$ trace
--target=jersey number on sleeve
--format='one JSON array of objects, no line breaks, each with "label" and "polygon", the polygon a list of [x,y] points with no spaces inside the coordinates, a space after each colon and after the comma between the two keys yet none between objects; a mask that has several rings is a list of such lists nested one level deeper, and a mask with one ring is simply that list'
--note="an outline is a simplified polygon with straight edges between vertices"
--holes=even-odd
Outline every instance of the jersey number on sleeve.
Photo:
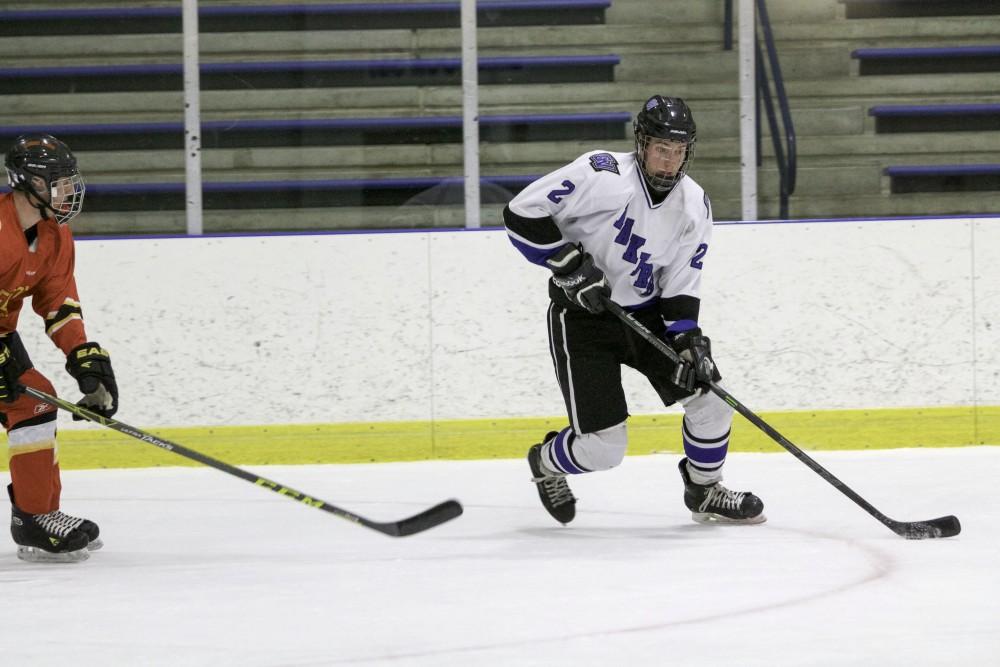
[{"label": "jersey number on sleeve", "polygon": [[691,260],[690,265],[692,267],[699,270],[703,268],[703,264],[702,260],[706,254],[708,249],[708,245],[702,242],[698,247],[694,255]]},{"label": "jersey number on sleeve", "polygon": [[556,189],[549,192],[547,198],[554,203],[559,204],[564,196],[572,193],[575,189],[575,185],[569,180],[564,180],[562,183],[563,189]]}]

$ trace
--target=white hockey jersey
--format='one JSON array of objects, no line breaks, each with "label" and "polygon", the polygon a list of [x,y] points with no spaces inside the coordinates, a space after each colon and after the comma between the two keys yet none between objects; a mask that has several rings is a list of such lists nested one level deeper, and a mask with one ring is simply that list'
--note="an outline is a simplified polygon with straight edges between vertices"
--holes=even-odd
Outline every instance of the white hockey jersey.
[{"label": "white hockey jersey", "polygon": [[[713,220],[710,202],[703,189],[688,176],[683,177],[662,202],[654,205],[633,153],[593,151],[584,154],[571,163],[536,180],[511,200],[508,206],[512,213],[524,220],[506,226],[511,242],[532,262],[544,265],[544,260],[568,242],[580,243],[606,275],[612,290],[612,300],[628,309],[649,305],[657,300],[683,295],[698,299],[703,262],[709,248]],[[548,217],[554,222],[562,238],[556,239]]]}]

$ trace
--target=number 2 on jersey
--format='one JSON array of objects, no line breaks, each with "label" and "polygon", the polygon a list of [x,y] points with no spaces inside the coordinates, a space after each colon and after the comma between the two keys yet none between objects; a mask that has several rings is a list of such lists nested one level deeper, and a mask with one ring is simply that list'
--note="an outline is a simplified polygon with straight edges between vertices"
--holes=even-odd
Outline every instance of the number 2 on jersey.
[{"label": "number 2 on jersey", "polygon": [[699,270],[703,268],[703,264],[702,260],[707,252],[708,248],[708,244],[702,243],[698,247],[694,255],[691,260],[690,265],[692,267]]},{"label": "number 2 on jersey", "polygon": [[564,196],[571,194],[575,189],[575,185],[569,180],[564,180],[562,183],[563,189],[554,189],[548,193],[547,198],[555,204],[559,204]]}]

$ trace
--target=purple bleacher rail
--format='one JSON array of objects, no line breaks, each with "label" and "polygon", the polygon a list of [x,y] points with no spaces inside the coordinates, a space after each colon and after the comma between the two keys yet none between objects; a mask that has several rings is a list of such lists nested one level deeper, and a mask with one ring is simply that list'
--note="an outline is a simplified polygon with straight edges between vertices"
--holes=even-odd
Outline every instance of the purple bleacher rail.
[{"label": "purple bleacher rail", "polygon": [[850,57],[860,59],[928,58],[955,58],[993,56],[1000,56],[1000,45],[980,45],[978,46],[941,47],[912,47],[890,48],[864,48],[853,50]]},{"label": "purple bleacher rail", "polygon": [[[397,69],[461,69],[461,58],[434,58],[428,59],[281,61],[230,63],[203,63],[200,68],[202,74],[248,72],[341,71],[376,69],[386,70]],[[172,64],[152,64],[64,66],[55,66],[16,68],[0,68],[0,78],[32,78],[81,76],[180,75],[183,67],[181,63]],[[513,67],[544,67],[562,65],[590,66],[595,65],[618,65],[621,59],[616,55],[577,55],[565,56],[486,57],[479,59],[479,69],[501,69]]]},{"label": "purple bleacher rail", "polygon": [[[202,122],[202,131],[272,131],[306,129],[375,129],[383,127],[398,128],[461,127],[462,116],[424,116],[404,118],[279,119],[275,120],[231,120]],[[110,134],[141,134],[174,133],[183,131],[183,122],[138,122],[136,123],[37,125],[0,128],[0,137],[12,137],[28,133],[105,135]],[[627,111],[583,114],[529,114],[480,116],[480,126],[517,124],[589,123],[600,122],[628,122],[632,117]]]},{"label": "purple bleacher rail", "polygon": [[1000,114],[1000,104],[938,104],[936,105],[880,105],[869,108],[869,115],[882,117],[893,116],[923,116],[946,115],[977,115]]},{"label": "purple bleacher rail", "polygon": [[950,165],[900,165],[887,167],[883,170],[886,175],[893,176],[951,176],[974,175],[1000,175],[1000,164],[954,164]]},{"label": "purple bleacher rail", "polygon": [[[329,14],[455,12],[460,10],[460,2],[423,2],[419,3],[370,3],[259,5],[199,7],[199,15],[204,17],[219,16],[262,15],[325,15]],[[138,7],[132,8],[53,9],[31,10],[0,10],[0,21],[88,20],[134,18],[160,18],[181,17],[182,11],[180,7]],[[536,0],[530,3],[504,0],[486,0],[478,3],[477,10],[481,12],[511,10],[562,10],[576,8],[609,8],[612,0]]]}]

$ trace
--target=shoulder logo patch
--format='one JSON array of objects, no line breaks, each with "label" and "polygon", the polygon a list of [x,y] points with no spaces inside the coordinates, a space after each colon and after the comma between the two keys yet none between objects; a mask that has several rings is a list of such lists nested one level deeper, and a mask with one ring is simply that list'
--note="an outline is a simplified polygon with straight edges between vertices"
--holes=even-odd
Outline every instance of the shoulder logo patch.
[{"label": "shoulder logo patch", "polygon": [[609,153],[598,153],[593,155],[589,158],[591,166],[595,171],[608,171],[620,175],[619,165],[616,159]]}]

